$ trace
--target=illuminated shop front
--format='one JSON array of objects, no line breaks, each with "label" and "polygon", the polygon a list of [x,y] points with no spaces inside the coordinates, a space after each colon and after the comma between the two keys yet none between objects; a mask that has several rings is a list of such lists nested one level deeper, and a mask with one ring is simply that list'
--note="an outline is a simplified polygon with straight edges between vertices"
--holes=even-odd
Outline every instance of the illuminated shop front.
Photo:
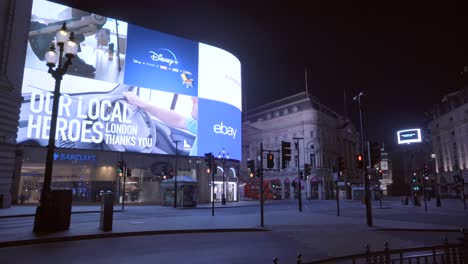
[{"label": "illuminated shop front", "polygon": [[[52,189],[71,189],[73,193],[73,203],[94,203],[100,201],[102,192],[114,192],[116,202],[135,203],[163,204],[163,194],[162,183],[171,179],[174,171],[175,156],[143,154],[135,153],[120,153],[109,151],[101,151],[62,149],[57,149],[55,155],[52,182]],[[44,164],[46,149],[41,147],[32,147],[24,146],[22,150],[22,163],[17,165],[19,175],[15,175],[18,179],[18,203],[38,203],[43,184]],[[184,175],[194,183],[196,203],[205,203],[210,202],[211,186],[211,174],[207,174],[201,158],[193,157],[178,157],[178,175]],[[226,184],[226,197],[229,202],[238,201],[237,177],[236,168],[240,164],[236,161],[230,161],[227,171]],[[222,189],[222,174],[219,169],[215,179],[215,191],[217,199],[221,199]],[[124,178],[117,172],[117,164],[120,159],[125,160],[128,169],[125,173],[130,176]],[[121,187],[125,185],[125,192]]]}]

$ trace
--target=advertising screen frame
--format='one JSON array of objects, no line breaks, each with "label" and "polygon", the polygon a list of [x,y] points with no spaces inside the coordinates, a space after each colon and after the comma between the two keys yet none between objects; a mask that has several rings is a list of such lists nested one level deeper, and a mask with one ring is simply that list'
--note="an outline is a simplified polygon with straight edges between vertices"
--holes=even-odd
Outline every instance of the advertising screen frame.
[{"label": "advertising screen frame", "polygon": [[[397,134],[398,144],[406,144],[417,143],[421,143],[422,141],[421,129],[419,128],[412,128],[414,129],[409,129],[401,130],[397,131]],[[402,140],[402,135],[406,134],[404,133],[408,133],[411,132],[415,132],[417,137],[405,140]]]},{"label": "advertising screen frame", "polygon": [[[241,126],[242,106],[241,63],[234,55],[217,47],[88,12],[45,0],[34,0],[33,4],[22,90],[23,101],[21,106],[17,140],[17,144],[47,146],[50,127],[50,103],[53,98],[54,79],[49,75],[43,55],[53,41],[56,30],[65,21],[70,32],[74,32],[80,47],[78,54],[61,83],[61,93],[57,123],[56,148],[100,150],[174,155],[201,156],[206,152],[216,153],[226,146],[232,159],[241,160]],[[183,116],[176,121],[171,119],[172,113]],[[169,145],[176,141],[182,142],[177,149]],[[146,106],[150,104],[156,105],[158,109]],[[161,140],[165,141],[165,146],[160,144]],[[157,125],[144,125],[149,122]],[[165,113],[158,116],[158,112]]]}]

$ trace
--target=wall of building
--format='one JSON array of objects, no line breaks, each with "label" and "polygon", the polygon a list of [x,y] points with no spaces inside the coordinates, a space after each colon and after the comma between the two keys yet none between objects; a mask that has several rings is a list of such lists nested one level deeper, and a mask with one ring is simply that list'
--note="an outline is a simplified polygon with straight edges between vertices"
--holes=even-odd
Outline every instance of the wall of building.
[{"label": "wall of building", "polygon": [[16,146],[16,136],[18,124],[19,108],[21,101],[21,86],[25,57],[32,1],[30,0],[5,0],[0,2],[0,91],[2,95],[0,97],[0,196],[3,197],[0,202],[0,208],[10,206],[12,201],[12,187],[14,184],[14,178]]},{"label": "wall of building", "polygon": [[[354,159],[357,149],[358,135],[353,125],[343,117],[312,100],[304,92],[260,107],[249,111],[243,121],[243,162],[241,168],[241,176],[247,177],[248,172],[246,166],[247,160],[258,159],[260,152],[260,143],[263,143],[263,150],[271,150],[275,157],[275,170],[265,171],[265,180],[280,180],[282,184],[282,199],[288,199],[286,192],[292,194],[294,190],[292,183],[298,176],[298,158],[299,160],[299,170],[302,171],[305,163],[312,165],[311,173],[302,184],[304,198],[315,196],[320,199],[329,199],[333,197],[335,190],[332,175],[333,168],[337,166],[336,161],[340,155],[344,158],[346,168],[339,180],[348,181],[359,178],[355,169]],[[281,165],[281,155],[280,150],[282,141],[291,142],[291,160],[284,170]],[[264,161],[268,151],[264,151]],[[289,199],[293,199],[295,195],[289,195]],[[256,167],[261,166],[256,160]],[[266,163],[262,166],[266,169]],[[311,190],[318,187],[318,190]]]},{"label": "wall of building", "polygon": [[455,182],[455,176],[460,175],[464,178],[465,184],[465,193],[468,192],[467,184],[468,180],[468,86],[459,91],[445,96],[443,102],[435,106],[433,112],[433,118],[428,125],[432,149],[432,153],[436,154],[435,163],[436,171],[439,176],[441,186],[441,195],[452,196],[458,196],[457,189],[458,182]]}]

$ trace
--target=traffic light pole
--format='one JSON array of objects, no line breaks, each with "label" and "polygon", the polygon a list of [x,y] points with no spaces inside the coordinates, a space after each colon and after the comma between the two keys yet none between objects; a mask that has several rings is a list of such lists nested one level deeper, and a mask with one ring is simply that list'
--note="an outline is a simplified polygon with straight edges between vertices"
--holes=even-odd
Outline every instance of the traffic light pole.
[{"label": "traffic light pole", "polygon": [[210,169],[212,176],[212,198],[211,196],[212,204],[212,216],[216,215],[215,214],[215,209],[214,211],[215,205],[214,207],[215,201],[214,197],[215,195],[215,191],[214,187],[215,183],[215,173],[213,167],[214,160],[214,156],[211,156]]},{"label": "traffic light pole", "polygon": [[178,162],[178,143],[181,141],[179,140],[175,140],[173,141],[176,145],[175,162],[175,167],[174,184],[174,202],[173,207],[176,208],[177,206],[177,186]]},{"label": "traffic light pole", "polygon": [[337,212],[337,216],[340,216],[340,212],[339,199],[339,190],[338,181],[335,181],[336,189],[336,196]]},{"label": "traffic light pole", "polygon": [[423,166],[422,175],[422,185],[424,202],[425,208],[425,212],[427,212],[427,204],[426,187],[426,179],[425,170]]},{"label": "traffic light pole", "polygon": [[126,165],[124,161],[122,159],[122,165],[123,163],[122,169],[123,167],[122,172],[123,183],[122,190],[122,211],[124,211],[125,203],[125,192],[126,176]]},{"label": "traffic light pole", "polygon": [[301,183],[300,166],[300,161],[299,163],[300,158],[299,145],[299,140],[304,138],[299,138],[295,137],[292,139],[296,140],[297,156],[298,157],[297,160],[298,178],[298,202],[299,212],[302,212],[302,200],[301,187]]},{"label": "traffic light pole", "polygon": [[263,198],[264,200],[263,191],[263,143],[260,143],[261,154],[260,157],[260,197],[260,221],[261,227],[264,227],[264,205]]},{"label": "traffic light pole", "polygon": [[463,172],[461,167],[459,167],[460,182],[461,186],[462,197],[464,205],[464,209],[466,210],[467,209],[465,193],[465,188],[464,183]]},{"label": "traffic light pole", "polygon": [[[367,224],[370,228],[371,227],[373,226],[372,219],[372,214],[370,201],[369,192],[369,181],[367,173],[367,166],[364,157],[363,162],[363,170],[364,194],[366,209]],[[365,156],[365,143],[364,138],[363,121],[362,114],[361,101],[360,99],[362,95],[364,95],[361,91],[358,95],[353,98],[353,100],[358,100],[359,113],[360,125],[361,141],[362,155]]]}]

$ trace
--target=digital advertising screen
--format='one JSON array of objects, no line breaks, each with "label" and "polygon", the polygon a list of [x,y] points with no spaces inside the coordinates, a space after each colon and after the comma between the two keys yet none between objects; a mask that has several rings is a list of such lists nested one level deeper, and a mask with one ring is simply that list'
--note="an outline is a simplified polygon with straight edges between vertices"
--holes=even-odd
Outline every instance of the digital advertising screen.
[{"label": "digital advertising screen", "polygon": [[22,100],[17,140],[19,144],[47,146],[49,136],[55,80],[48,71],[44,57],[64,21],[69,31],[74,33],[80,50],[61,81],[56,134],[56,147],[162,154],[201,156],[208,152],[218,153],[224,147],[232,159],[241,159],[241,64],[235,56],[219,48],[174,36],[107,17],[86,12],[43,0],[34,0],[33,6],[22,88]]},{"label": "digital advertising screen", "polygon": [[417,143],[422,142],[421,132],[422,131],[418,128],[414,129],[409,129],[397,131],[398,144],[404,144]]}]

